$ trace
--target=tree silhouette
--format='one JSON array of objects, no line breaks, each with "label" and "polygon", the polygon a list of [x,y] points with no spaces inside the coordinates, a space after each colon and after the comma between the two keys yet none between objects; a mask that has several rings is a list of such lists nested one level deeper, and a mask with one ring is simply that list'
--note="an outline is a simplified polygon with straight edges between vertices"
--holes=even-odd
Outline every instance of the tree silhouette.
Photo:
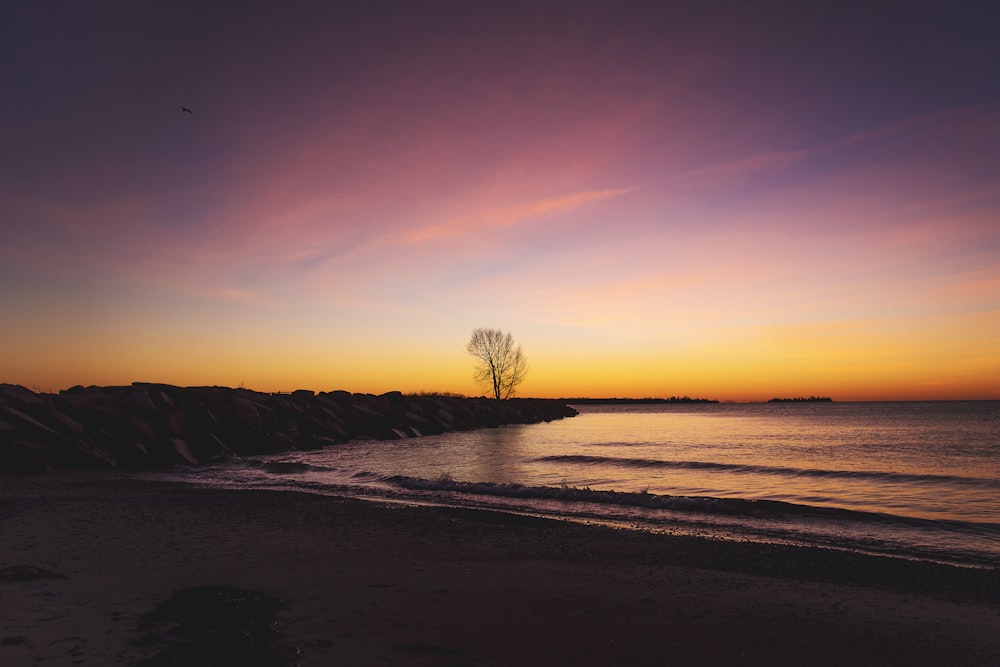
[{"label": "tree silhouette", "polygon": [[477,360],[473,375],[477,381],[487,385],[497,400],[508,399],[513,395],[518,384],[522,382],[527,372],[527,362],[520,346],[515,343],[511,334],[498,329],[486,328],[476,328],[467,346],[467,352]]}]

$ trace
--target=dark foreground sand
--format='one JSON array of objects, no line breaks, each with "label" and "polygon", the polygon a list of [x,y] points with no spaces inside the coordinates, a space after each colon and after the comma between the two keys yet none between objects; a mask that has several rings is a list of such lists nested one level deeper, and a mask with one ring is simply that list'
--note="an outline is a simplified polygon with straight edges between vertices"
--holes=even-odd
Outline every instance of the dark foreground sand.
[{"label": "dark foreground sand", "polygon": [[0,478],[0,569],[29,564],[66,577],[0,579],[0,665],[131,665],[162,649],[163,643],[138,646],[140,618],[179,589],[225,583],[282,598],[287,604],[277,615],[285,643],[299,650],[296,665],[1000,665],[1000,579],[995,572],[975,572],[832,552],[651,535],[475,511],[392,506],[294,493],[210,490],[113,474],[72,473],[30,478]]}]

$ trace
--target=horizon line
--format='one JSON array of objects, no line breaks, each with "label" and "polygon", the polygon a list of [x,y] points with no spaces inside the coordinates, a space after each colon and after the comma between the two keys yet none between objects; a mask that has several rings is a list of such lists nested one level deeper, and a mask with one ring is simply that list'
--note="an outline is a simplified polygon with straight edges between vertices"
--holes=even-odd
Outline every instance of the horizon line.
[{"label": "horizon line", "polygon": [[[768,398],[741,399],[698,397],[674,394],[669,396],[515,396],[511,399],[534,400],[552,400],[571,404],[575,402],[606,403],[664,403],[687,404],[756,404],[773,402],[790,403],[868,403],[891,402],[939,402],[1000,401],[1000,397],[990,398],[979,397],[943,398],[840,398],[816,395],[773,395]],[[286,390],[280,389],[271,391],[255,389],[241,385],[203,384],[182,385],[166,382],[134,381],[127,384],[88,385],[76,384],[57,390],[42,390],[39,386],[31,387],[18,383],[0,382],[0,386],[20,387],[34,394],[57,395],[77,388],[88,389],[125,388],[139,386],[159,386],[186,389],[208,388],[250,391],[256,393],[274,395],[289,395],[299,392],[310,392],[315,395],[343,391],[350,394],[381,396],[392,394],[401,394],[405,396],[448,396],[460,398],[485,398],[496,400],[484,395],[470,395],[459,392],[418,390],[411,391],[391,390],[379,393],[341,389],[317,390],[301,388]]]}]

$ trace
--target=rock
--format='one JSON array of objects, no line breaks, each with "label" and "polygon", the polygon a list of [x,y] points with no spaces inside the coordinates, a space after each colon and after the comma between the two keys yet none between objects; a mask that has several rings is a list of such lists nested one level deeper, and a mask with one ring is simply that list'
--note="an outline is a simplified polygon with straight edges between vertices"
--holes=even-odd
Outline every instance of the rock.
[{"label": "rock", "polygon": [[533,399],[494,400],[431,395],[411,396],[391,391],[379,396],[335,391],[316,394],[306,389],[287,394],[272,394],[221,387],[182,387],[138,382],[130,386],[104,387],[75,387],[56,394],[37,394],[19,385],[0,385],[0,474],[35,473],[60,468],[98,468],[151,469],[181,464],[196,465],[235,455],[242,456],[326,447],[354,439],[394,439],[518,423],[533,423],[576,415],[573,409],[557,401]]}]

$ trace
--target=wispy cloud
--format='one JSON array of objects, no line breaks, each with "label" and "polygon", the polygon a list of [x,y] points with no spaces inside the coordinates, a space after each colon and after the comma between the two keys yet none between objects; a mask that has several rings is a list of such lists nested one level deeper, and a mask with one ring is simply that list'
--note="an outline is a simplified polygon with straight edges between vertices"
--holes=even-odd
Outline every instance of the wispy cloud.
[{"label": "wispy cloud", "polygon": [[515,226],[540,217],[564,213],[586,205],[616,197],[633,191],[627,188],[583,191],[557,197],[538,199],[525,203],[471,212],[439,223],[423,227],[391,237],[392,243],[417,244],[446,239],[463,235],[485,228],[500,229]]},{"label": "wispy cloud", "polygon": [[956,152],[962,145],[977,146],[979,150],[1000,138],[1000,103],[953,108],[905,118],[884,126],[858,132],[828,142],[785,150],[767,151],[703,166],[678,173],[668,178],[670,182],[689,183],[710,182],[754,173],[769,169],[786,167],[797,162],[851,148],[856,148],[895,138],[906,138],[908,146],[923,146],[939,144],[937,151]]},{"label": "wispy cloud", "polygon": [[809,156],[815,151],[808,149],[796,149],[798,150],[776,151],[766,152],[734,160],[722,162],[690,170],[674,176],[671,180],[682,182],[715,179],[728,176],[739,175],[755,172],[774,167],[783,167]]},{"label": "wispy cloud", "polygon": [[952,303],[966,303],[994,310],[1000,309],[1000,269],[992,268],[962,272],[954,276],[949,282],[934,289],[932,294],[938,298],[947,300]]},{"label": "wispy cloud", "polygon": [[1000,103],[977,105],[952,108],[904,118],[892,124],[869,130],[858,132],[832,143],[831,146],[843,146],[862,143],[915,132],[925,132],[933,128],[943,129],[956,128],[966,132],[996,131],[1000,125]]}]

